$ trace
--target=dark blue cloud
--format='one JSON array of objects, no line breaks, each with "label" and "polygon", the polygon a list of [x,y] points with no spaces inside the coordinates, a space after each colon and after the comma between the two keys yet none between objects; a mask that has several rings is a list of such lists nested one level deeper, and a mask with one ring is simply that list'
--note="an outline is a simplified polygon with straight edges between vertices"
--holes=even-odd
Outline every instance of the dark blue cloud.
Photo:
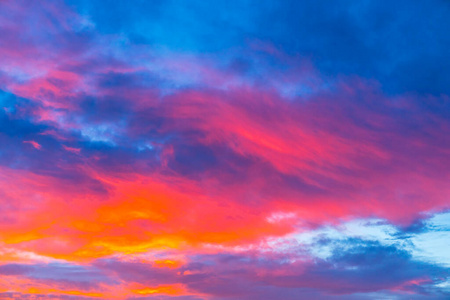
[{"label": "dark blue cloud", "polygon": [[23,275],[29,273],[31,270],[30,266],[26,265],[14,264],[8,264],[4,265],[0,265],[0,274],[5,275],[3,276],[14,275]]},{"label": "dark blue cloud", "polygon": [[25,300],[44,299],[68,300],[87,300],[98,299],[97,297],[93,298],[94,297],[86,297],[78,295],[75,296],[71,295],[61,295],[56,293],[54,294],[48,294],[50,293],[42,294],[26,294],[15,292],[7,292],[3,293],[0,293],[0,297],[6,299]]},{"label": "dark blue cloud", "polygon": [[[202,1],[156,1],[108,5],[109,9],[103,9],[105,1],[77,1],[73,4],[80,13],[88,15],[102,33],[123,34],[129,37],[132,43],[144,43],[176,50],[205,53],[219,53],[218,60],[228,60],[232,49],[246,49],[252,40],[268,42],[290,55],[298,55],[310,58],[321,71],[332,76],[353,74],[380,81],[387,92],[397,93],[406,91],[437,95],[450,92],[449,56],[450,40],[450,22],[447,17],[450,12],[450,5],[447,1],[437,0],[415,3],[400,1],[389,3],[382,1],[356,1],[330,2],[312,1],[216,1],[209,3]],[[243,63],[244,56],[232,59],[235,70],[248,71],[249,63]]]},{"label": "dark blue cloud", "polygon": [[94,263],[95,267],[100,269],[113,271],[120,279],[130,282],[135,282],[148,285],[171,284],[176,283],[180,277],[178,273],[172,269],[152,267],[151,265],[144,264],[137,262],[123,262],[112,259],[101,259]]},{"label": "dark blue cloud", "polygon": [[44,264],[40,263],[38,264],[10,264],[0,265],[0,274],[4,276],[23,276],[43,282],[51,281],[55,283],[74,288],[91,289],[98,288],[101,283],[106,284],[117,284],[117,282],[96,268],[91,266],[87,267],[69,264],[57,263]]},{"label": "dark blue cloud", "polygon": [[284,299],[296,299],[313,295],[318,299],[334,298],[339,299],[373,299],[391,295],[403,300],[402,292],[413,291],[417,298],[445,299],[446,290],[438,288],[436,284],[443,282],[450,276],[448,268],[417,260],[406,250],[393,245],[384,245],[377,242],[353,238],[344,240],[321,239],[315,242],[314,247],[332,246],[332,253],[327,259],[307,259],[301,254],[306,252],[303,245],[296,254],[228,253],[190,256],[190,262],[177,269],[163,269],[132,262],[120,262],[112,259],[96,261],[95,266],[101,269],[113,271],[123,280],[145,284],[154,284],[158,282],[162,284],[183,283],[192,291],[209,294],[215,299],[237,298],[242,299],[270,299],[277,294]]}]

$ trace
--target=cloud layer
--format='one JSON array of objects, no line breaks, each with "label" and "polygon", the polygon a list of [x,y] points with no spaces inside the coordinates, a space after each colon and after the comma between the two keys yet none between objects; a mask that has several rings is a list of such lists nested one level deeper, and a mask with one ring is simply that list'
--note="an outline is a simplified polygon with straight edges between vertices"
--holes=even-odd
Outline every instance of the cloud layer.
[{"label": "cloud layer", "polygon": [[[311,1],[277,3],[273,1],[207,4],[202,1],[121,3],[104,1],[45,2],[5,1],[0,3],[0,263],[0,294],[7,299],[55,298],[156,299],[280,299],[314,298],[319,299],[378,299],[383,297],[443,299],[448,296],[448,259],[428,246],[448,239],[448,215],[450,188],[450,102],[446,64],[448,2],[436,1],[412,5],[401,1],[390,7],[374,1],[327,5]],[[343,225],[358,220],[369,222],[355,235],[339,235]],[[389,241],[378,234],[374,240],[367,235],[380,226],[390,226]],[[414,23],[416,35],[405,32]],[[336,232],[317,233],[326,228],[334,228]]]}]

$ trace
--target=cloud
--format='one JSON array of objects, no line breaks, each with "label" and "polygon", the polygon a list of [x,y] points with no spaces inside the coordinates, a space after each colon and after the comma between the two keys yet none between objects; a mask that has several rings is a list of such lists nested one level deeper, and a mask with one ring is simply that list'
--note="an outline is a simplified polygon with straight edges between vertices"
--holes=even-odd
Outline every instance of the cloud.
[{"label": "cloud", "polygon": [[[0,243],[1,263],[0,296],[30,298],[32,294],[53,297],[145,298],[152,294],[163,299],[272,299],[281,295],[283,299],[313,298],[364,299],[388,297],[445,298],[448,279],[447,256],[430,248],[444,248],[448,231],[441,218],[448,219],[450,144],[450,105],[445,68],[446,33],[448,4],[438,0],[412,6],[403,1],[389,6],[373,1],[348,1],[345,5],[264,1],[209,5],[200,1],[123,4],[92,1],[45,2],[38,5],[30,1],[0,2],[0,172]],[[376,222],[387,231],[376,230],[371,222]],[[354,226],[358,222],[369,222],[367,226]],[[350,235],[344,230],[354,230],[360,234]]]}]

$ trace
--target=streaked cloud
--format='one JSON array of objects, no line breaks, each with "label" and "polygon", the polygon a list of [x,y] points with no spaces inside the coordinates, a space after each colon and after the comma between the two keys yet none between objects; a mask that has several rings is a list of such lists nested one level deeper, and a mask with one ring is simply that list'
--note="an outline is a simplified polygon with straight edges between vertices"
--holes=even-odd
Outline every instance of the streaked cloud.
[{"label": "streaked cloud", "polygon": [[392,5],[353,1],[327,5],[310,1],[258,1],[206,3],[202,1],[139,1],[135,3],[96,1],[4,1],[0,3],[0,273],[0,297],[19,299],[47,298],[69,299],[443,299],[449,296],[449,248],[450,146],[450,105],[446,59],[449,4],[438,0],[420,4],[400,1]]}]

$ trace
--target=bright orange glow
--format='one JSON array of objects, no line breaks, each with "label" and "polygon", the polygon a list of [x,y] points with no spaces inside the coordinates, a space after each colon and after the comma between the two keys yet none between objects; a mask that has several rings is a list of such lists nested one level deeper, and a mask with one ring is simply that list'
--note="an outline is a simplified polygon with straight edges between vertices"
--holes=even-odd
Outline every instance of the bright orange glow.
[{"label": "bright orange glow", "polygon": [[167,285],[165,286],[163,285],[155,287],[149,287],[138,289],[132,290],[134,293],[142,295],[162,294],[171,295],[182,295],[186,294],[186,291],[182,284],[177,284],[175,285]]},{"label": "bright orange glow", "polygon": [[164,260],[155,260],[154,263],[157,267],[164,268],[175,268],[173,269],[179,268],[182,264],[182,262],[178,261],[168,260],[170,259],[166,259]]}]

